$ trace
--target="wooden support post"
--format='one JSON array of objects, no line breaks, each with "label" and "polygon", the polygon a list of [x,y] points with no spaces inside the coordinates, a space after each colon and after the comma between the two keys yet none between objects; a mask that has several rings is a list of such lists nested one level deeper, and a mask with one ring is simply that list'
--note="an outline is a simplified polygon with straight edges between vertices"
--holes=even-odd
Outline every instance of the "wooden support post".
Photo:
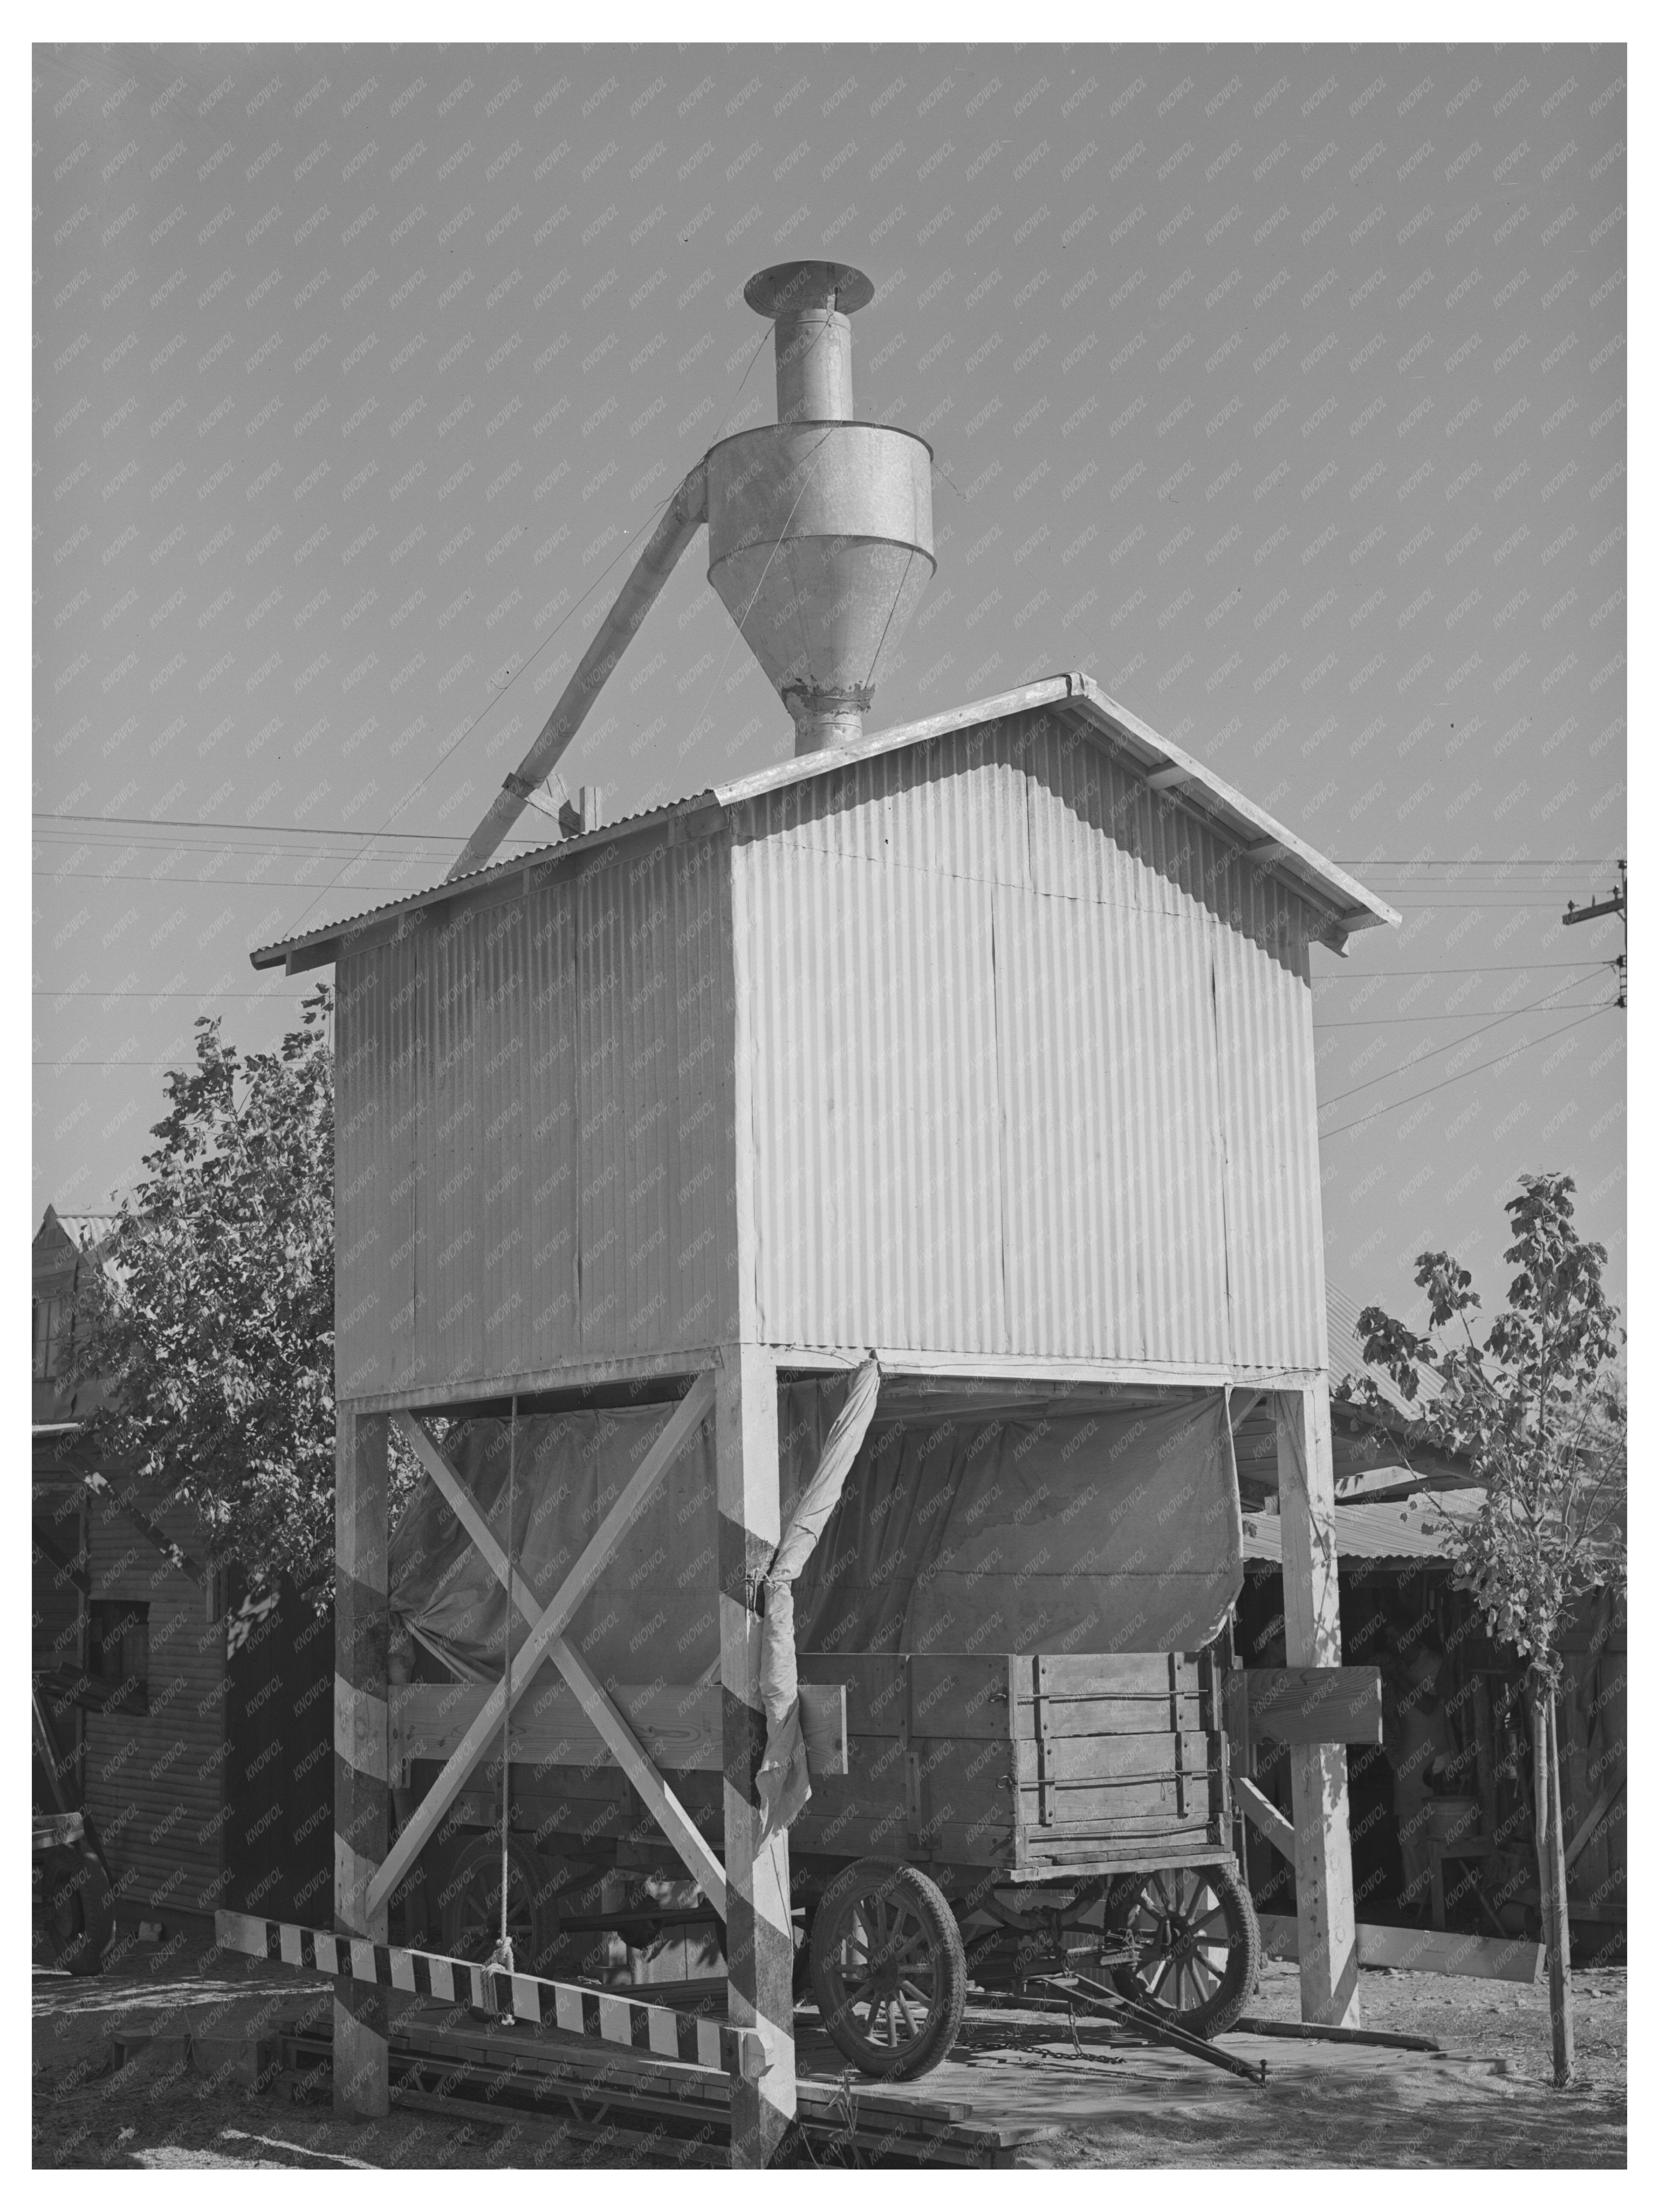
[{"label": "wooden support post", "polygon": [[760,1687],[762,1624],[752,1595],[781,1539],[776,1375],[770,1353],[751,1344],[726,1346],[719,1376],[716,1401],[719,1598],[721,1665],[728,2016],[734,2027],[756,2027],[765,2039],[769,2065],[758,2081],[733,2081],[732,2094],[732,2163],[739,2167],[766,2166],[795,2114],[793,1976],[793,1952],[787,1831],[762,1841],[757,1779],[767,1730]]},{"label": "wooden support post", "polygon": [[[368,1885],[386,1855],[388,1840],[387,1573],[387,1423],[384,1416],[358,1416],[344,1407],[337,1411],[335,1761],[335,1926],[337,1933],[386,1941],[387,1908],[369,1905]],[[386,2117],[389,2111],[389,2024],[386,1991],[370,1983],[343,1982],[334,2000],[333,2092],[336,2113],[364,2118]]]},{"label": "wooden support post", "polygon": [[[1312,2025],[1357,2027],[1360,2018],[1345,1746],[1338,1742],[1292,1745],[1288,1751],[1292,1785],[1302,2018]],[[1291,1667],[1336,1667],[1342,1662],[1328,1385],[1322,1378],[1310,1387],[1274,1394],[1286,1656]]]}]

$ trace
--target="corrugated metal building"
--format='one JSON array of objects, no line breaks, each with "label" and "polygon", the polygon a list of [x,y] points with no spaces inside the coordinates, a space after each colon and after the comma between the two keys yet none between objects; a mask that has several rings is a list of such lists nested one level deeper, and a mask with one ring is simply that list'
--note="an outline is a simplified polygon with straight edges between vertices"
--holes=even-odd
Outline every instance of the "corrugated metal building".
[{"label": "corrugated metal building", "polygon": [[[618,1384],[683,1400],[666,1425],[713,1405],[718,1540],[687,1565],[718,1628],[724,1790],[697,1814],[725,1824],[725,1870],[574,1653],[557,1663],[684,1866],[724,1900],[733,2016],[763,2022],[781,2086],[734,2110],[733,2145],[765,2154],[793,2105],[789,1863],[732,1776],[758,1768],[763,1735],[753,1586],[781,1535],[779,1394],[878,1358],[879,1373],[1041,1396],[1087,1386],[1273,1395],[1279,1473],[1305,1527],[1297,1662],[1327,1666],[1340,1656],[1322,1534],[1331,1483],[1310,952],[1397,916],[1282,825],[1077,675],[1063,675],[875,737],[835,737],[775,768],[530,853],[255,952],[256,967],[337,967],[337,1918],[343,1928],[385,1939],[391,1902],[486,1748],[481,1720],[391,1838],[387,1742],[407,1698],[387,1680],[386,1413],[448,1413],[571,1409]],[[1310,2018],[1351,2020],[1355,1975],[1340,1746],[1297,1748],[1297,1841],[1308,1869],[1303,2002]],[[342,2109],[385,2110],[387,2045],[367,1996],[338,2001],[335,2049],[351,2054]],[[553,1811],[535,1818],[567,1854],[639,1826],[624,1796],[565,1833]],[[517,772],[467,848],[486,853],[537,778]],[[424,1464],[459,1514],[466,1490],[427,1437]],[[650,1653],[656,1672],[689,1697],[670,1653]],[[668,1633],[661,1607],[629,1639]]]},{"label": "corrugated metal building", "polygon": [[596,1370],[632,1372],[738,1336],[829,1364],[872,1346],[886,1364],[1214,1382],[1316,1376],[1327,1367],[1309,950],[1394,917],[1360,886],[1079,677],[1063,677],[844,749],[829,749],[268,949],[256,965],[338,963],[338,1377],[350,1402],[440,1403]]}]

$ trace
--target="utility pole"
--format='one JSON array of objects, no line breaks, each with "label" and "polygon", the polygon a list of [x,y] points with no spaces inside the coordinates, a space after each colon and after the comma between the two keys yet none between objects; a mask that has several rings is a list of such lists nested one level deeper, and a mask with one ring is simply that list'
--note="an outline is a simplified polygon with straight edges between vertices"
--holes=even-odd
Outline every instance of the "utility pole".
[{"label": "utility pole", "polygon": [[1571,900],[1562,920],[1564,926],[1571,926],[1613,915],[1619,915],[1624,926],[1625,949],[1613,962],[1618,975],[1619,994],[1615,1003],[1620,1010],[1627,1007],[1628,919],[1627,913],[1627,866],[1622,857],[1617,863],[1620,878],[1620,885],[1604,898],[1581,908]]}]

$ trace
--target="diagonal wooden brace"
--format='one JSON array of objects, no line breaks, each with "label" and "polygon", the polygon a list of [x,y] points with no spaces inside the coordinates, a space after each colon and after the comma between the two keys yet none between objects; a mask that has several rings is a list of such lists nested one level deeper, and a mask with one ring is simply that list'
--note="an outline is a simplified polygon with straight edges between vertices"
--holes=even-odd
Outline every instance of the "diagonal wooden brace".
[{"label": "diagonal wooden brace", "polygon": [[536,1674],[551,1642],[568,1624],[655,1488],[714,1405],[716,1387],[714,1374],[707,1371],[696,1377],[551,1602],[538,1617],[515,1659],[509,1703],[504,1684],[497,1683],[460,1743],[398,1837],[368,1887],[369,1911],[381,1910],[413,1865],[499,1730],[504,1711],[517,1704]]},{"label": "diagonal wooden brace", "polygon": [[[545,1651],[574,1691],[585,1712],[715,1909],[725,1917],[726,1884],[722,1865],[643,1748],[625,1717],[585,1661],[562,1636],[550,1637]],[[422,1423],[405,1411],[394,1417],[400,1430],[481,1553],[532,1631],[542,1620],[542,1608],[507,1559],[471,1496]]]}]

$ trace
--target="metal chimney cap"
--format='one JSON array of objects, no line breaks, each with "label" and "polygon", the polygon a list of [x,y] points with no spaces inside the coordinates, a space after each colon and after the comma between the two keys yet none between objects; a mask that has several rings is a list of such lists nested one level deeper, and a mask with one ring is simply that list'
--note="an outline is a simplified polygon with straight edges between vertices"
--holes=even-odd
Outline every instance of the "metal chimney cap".
[{"label": "metal chimney cap", "polygon": [[757,273],[744,288],[744,299],[757,313],[772,319],[818,308],[829,308],[843,315],[855,313],[875,297],[875,285],[865,273],[848,264],[817,260],[804,260],[777,264]]}]

